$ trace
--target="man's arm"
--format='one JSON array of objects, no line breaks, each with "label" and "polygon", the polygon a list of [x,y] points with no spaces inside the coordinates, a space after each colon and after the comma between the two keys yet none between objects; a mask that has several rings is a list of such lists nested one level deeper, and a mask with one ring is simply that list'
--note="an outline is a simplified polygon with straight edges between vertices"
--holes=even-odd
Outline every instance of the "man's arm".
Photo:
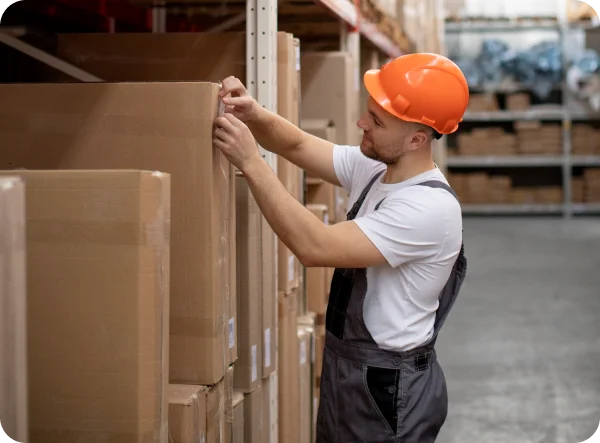
[{"label": "man's arm", "polygon": [[362,268],[382,265],[388,262],[355,222],[344,222],[328,227],[289,194],[268,165],[261,159],[251,163],[242,170],[252,193],[261,211],[279,239],[289,248],[305,267]]},{"label": "man's arm", "polygon": [[[238,79],[231,77],[224,80],[221,93],[223,102],[226,106],[226,112],[231,113],[246,124],[259,144],[265,149],[283,157],[309,173],[335,185],[341,186],[334,169],[333,156],[334,145],[330,142],[311,135],[300,129],[282,117],[263,108],[253,99],[243,85]],[[231,93],[231,97],[226,96]]]}]

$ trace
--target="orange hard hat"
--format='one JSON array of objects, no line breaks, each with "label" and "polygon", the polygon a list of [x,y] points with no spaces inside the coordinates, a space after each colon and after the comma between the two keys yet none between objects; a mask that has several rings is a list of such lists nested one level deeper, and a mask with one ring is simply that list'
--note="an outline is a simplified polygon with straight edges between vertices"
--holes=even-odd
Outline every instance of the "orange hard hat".
[{"label": "orange hard hat", "polygon": [[367,90],[373,99],[389,113],[405,121],[421,123],[432,128],[440,134],[451,134],[457,130],[469,103],[469,90],[465,76],[456,64],[444,56],[426,53],[418,53],[401,56],[391,61],[378,70],[369,70],[364,77],[364,82]]}]

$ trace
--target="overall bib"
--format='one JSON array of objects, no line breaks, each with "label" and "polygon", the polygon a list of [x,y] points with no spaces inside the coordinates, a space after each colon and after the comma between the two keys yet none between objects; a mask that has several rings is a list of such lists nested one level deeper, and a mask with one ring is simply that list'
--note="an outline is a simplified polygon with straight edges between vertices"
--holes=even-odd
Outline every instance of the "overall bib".
[{"label": "overall bib", "polygon": [[[445,377],[437,360],[434,346],[439,332],[458,294],[466,273],[466,260],[463,246],[448,280],[441,293],[432,338],[417,349],[405,352],[388,351],[378,347],[367,328],[363,316],[363,306],[367,288],[366,269],[336,269],[332,281],[326,317],[326,334],[321,381],[321,392],[317,423],[316,443],[433,443],[446,419],[448,402]],[[384,172],[379,172],[369,183],[348,214],[347,220],[352,220],[356,217],[372,186]],[[455,197],[454,191],[441,181],[430,181],[416,185],[445,189]]]}]

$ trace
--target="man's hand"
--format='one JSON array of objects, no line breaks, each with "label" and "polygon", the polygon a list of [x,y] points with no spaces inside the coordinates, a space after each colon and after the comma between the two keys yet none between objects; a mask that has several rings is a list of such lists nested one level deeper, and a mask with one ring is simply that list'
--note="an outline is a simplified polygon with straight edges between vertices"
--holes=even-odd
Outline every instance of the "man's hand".
[{"label": "man's hand", "polygon": [[256,101],[249,93],[240,80],[232,76],[223,80],[220,95],[225,106],[225,112],[233,115],[242,122],[248,122],[257,118],[260,107]]},{"label": "man's hand", "polygon": [[226,114],[215,119],[215,125],[213,141],[215,147],[222,151],[223,153],[231,163],[243,172],[250,165],[254,162],[262,160],[255,141],[249,129],[245,124],[232,114]]}]

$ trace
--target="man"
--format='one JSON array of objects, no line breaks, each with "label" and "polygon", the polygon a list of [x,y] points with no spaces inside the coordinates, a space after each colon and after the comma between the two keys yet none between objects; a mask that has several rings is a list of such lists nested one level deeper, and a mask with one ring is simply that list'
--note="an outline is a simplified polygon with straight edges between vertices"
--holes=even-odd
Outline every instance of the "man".
[{"label": "man", "polygon": [[[436,359],[434,343],[464,279],[466,264],[462,248],[462,221],[460,205],[432,158],[432,140],[456,131],[468,104],[468,84],[457,66],[442,56],[430,54],[412,54],[395,59],[381,69],[367,72],[364,81],[370,96],[367,110],[357,123],[365,133],[360,147],[337,146],[308,134],[257,104],[237,78],[224,80],[221,93],[227,114],[215,120],[214,144],[242,171],[261,210],[275,232],[306,267],[335,267],[326,318],[327,330],[317,428],[317,443],[384,442],[421,443],[434,442],[447,416],[447,392],[443,373]],[[253,136],[264,148],[284,157],[310,173],[345,189],[349,193],[352,206],[347,221],[327,227],[291,196],[259,155]]]}]

